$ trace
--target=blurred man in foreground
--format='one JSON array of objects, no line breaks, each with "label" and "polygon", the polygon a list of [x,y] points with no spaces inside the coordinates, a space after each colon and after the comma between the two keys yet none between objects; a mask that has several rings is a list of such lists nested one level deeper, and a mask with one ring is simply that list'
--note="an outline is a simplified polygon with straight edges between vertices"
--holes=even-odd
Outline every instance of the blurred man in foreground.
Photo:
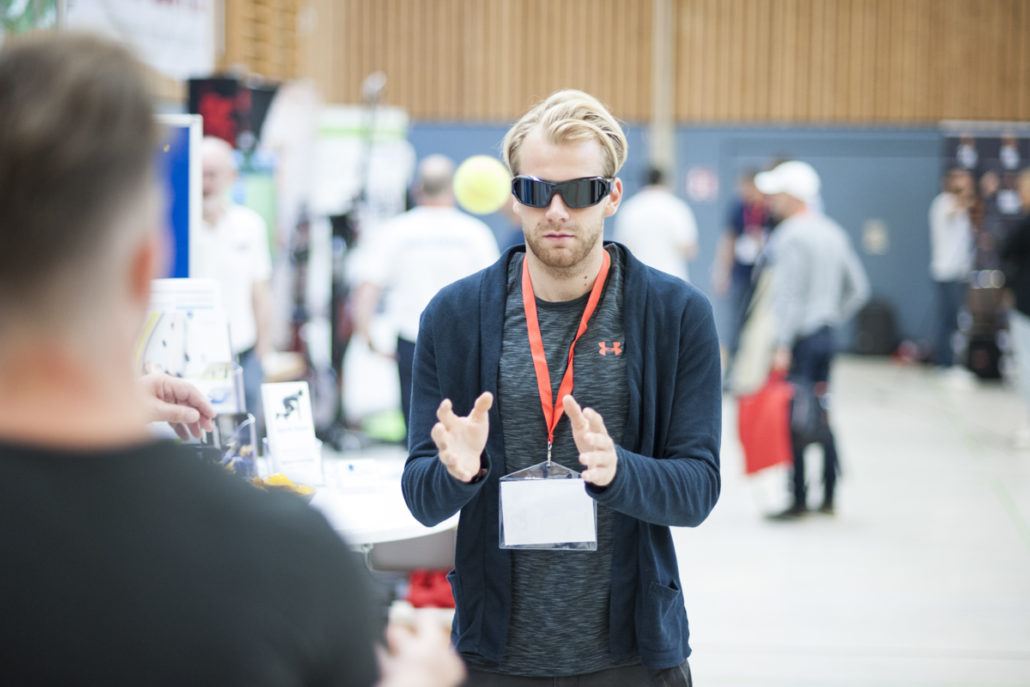
[{"label": "blurred man in foreground", "polygon": [[[0,534],[5,548],[0,576],[0,684],[123,685],[370,685],[379,678],[373,647],[379,624],[368,599],[366,574],[321,516],[292,496],[264,494],[216,467],[201,464],[170,444],[149,440],[145,423],[157,417],[190,424],[209,421],[203,412],[176,416],[165,404],[192,404],[157,380],[135,380],[131,362],[153,280],[163,269],[162,198],[155,174],[159,131],[138,65],[124,49],[103,39],[71,34],[45,34],[8,41],[0,53],[0,372]],[[382,660],[382,685],[456,684],[462,669],[442,638],[391,630],[393,654]],[[403,673],[414,668],[424,682],[413,682]]]}]

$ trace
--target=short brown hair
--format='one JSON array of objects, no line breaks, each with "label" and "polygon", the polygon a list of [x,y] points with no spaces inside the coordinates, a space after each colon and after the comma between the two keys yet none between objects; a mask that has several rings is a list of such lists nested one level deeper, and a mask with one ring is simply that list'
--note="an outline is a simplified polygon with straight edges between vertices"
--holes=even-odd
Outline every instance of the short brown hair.
[{"label": "short brown hair", "polygon": [[102,38],[78,33],[39,33],[7,40],[0,53],[0,293],[11,304],[40,291],[83,255],[101,254],[110,242],[118,210],[152,178],[159,130],[141,66],[126,48]]},{"label": "short brown hair", "polygon": [[513,175],[519,174],[519,150],[526,136],[538,127],[549,140],[557,144],[571,143],[587,140],[596,140],[602,148],[605,162],[604,177],[615,177],[625,161],[628,153],[628,141],[619,123],[598,99],[582,91],[569,89],[556,92],[527,112],[507,133],[502,144],[504,159]]}]

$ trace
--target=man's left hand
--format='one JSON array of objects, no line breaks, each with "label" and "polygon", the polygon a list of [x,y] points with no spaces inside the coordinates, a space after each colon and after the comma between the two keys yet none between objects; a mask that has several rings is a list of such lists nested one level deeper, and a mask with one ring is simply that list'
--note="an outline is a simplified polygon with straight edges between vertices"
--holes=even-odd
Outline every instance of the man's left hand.
[{"label": "man's left hand", "polygon": [[570,420],[574,440],[580,455],[579,460],[586,468],[580,475],[587,482],[603,488],[610,485],[616,474],[618,458],[614,442],[607,431],[602,416],[591,408],[583,410],[571,395],[566,395],[563,401],[564,409]]}]

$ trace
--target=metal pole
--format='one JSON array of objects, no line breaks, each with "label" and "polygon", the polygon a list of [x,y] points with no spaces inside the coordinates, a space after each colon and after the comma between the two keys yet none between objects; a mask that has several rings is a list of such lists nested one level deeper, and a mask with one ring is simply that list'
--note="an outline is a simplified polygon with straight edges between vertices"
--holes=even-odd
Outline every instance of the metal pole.
[{"label": "metal pole", "polygon": [[669,179],[673,178],[676,164],[674,111],[675,55],[674,49],[675,33],[673,0],[652,0],[653,25],[652,32],[652,109],[650,125],[650,163],[665,171]]}]

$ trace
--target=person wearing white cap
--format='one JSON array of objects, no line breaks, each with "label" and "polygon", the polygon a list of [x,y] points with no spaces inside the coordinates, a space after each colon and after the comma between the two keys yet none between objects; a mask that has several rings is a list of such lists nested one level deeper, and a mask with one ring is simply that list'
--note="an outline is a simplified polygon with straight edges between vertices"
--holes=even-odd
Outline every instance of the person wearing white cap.
[{"label": "person wearing white cap", "polygon": [[794,461],[792,480],[793,503],[784,511],[771,517],[778,519],[795,518],[807,512],[804,461],[804,449],[807,442],[813,440],[822,445],[824,457],[823,474],[824,496],[820,511],[833,514],[837,463],[836,445],[826,415],[829,373],[835,346],[835,329],[855,313],[869,296],[868,279],[844,229],[824,214],[809,207],[819,197],[820,179],[810,164],[799,161],[788,161],[755,177],[756,187],[769,197],[772,214],[782,220],[775,233],[770,248],[773,277],[773,309],[776,325],[776,349],[773,359],[773,370],[787,373],[799,390],[812,389],[818,402],[819,431],[811,438],[791,430]]}]

